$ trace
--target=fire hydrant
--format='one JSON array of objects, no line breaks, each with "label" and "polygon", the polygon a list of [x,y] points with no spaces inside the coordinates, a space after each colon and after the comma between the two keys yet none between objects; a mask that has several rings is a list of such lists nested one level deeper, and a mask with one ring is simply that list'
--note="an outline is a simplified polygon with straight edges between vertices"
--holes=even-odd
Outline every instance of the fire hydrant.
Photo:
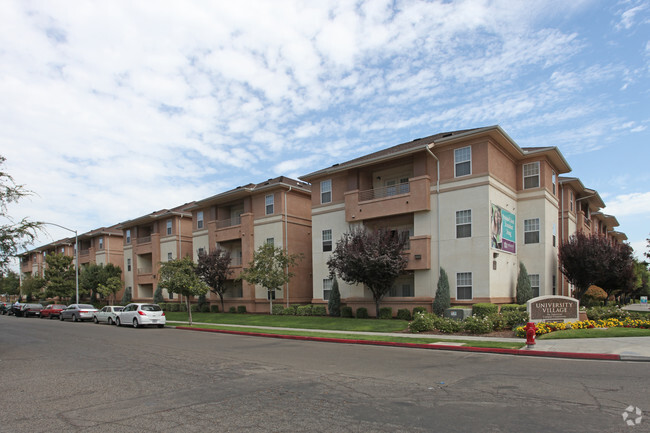
[{"label": "fire hydrant", "polygon": [[526,333],[526,339],[527,337],[526,344],[528,349],[532,349],[532,348],[536,343],[535,344],[536,328],[535,323],[529,321],[525,327]]}]

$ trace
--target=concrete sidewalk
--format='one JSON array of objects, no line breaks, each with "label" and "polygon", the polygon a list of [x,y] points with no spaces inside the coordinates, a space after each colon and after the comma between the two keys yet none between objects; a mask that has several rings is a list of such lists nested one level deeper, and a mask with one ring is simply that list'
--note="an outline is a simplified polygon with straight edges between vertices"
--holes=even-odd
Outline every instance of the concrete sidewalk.
[{"label": "concrete sidewalk", "polygon": [[[525,348],[521,350],[477,348],[481,352],[507,353],[514,354],[518,352],[522,354],[552,357],[556,354],[565,358],[590,359],[614,359],[628,361],[645,361],[650,362],[650,337],[619,337],[617,338],[592,338],[545,340],[537,340],[535,346],[530,350]],[[472,336],[444,335],[400,333],[387,333],[309,329],[222,324],[217,324],[221,327],[230,328],[235,332],[240,328],[253,328],[260,331],[249,334],[263,334],[265,330],[280,330],[340,334],[372,336],[387,336],[411,338],[426,338],[448,340],[511,342],[518,342],[525,343],[525,339]],[[443,343],[431,343],[432,348],[436,346],[444,347],[448,349],[457,344],[451,341],[447,344]],[[176,322],[170,321],[167,323],[178,326],[189,327],[183,322]],[[197,325],[218,325],[214,324],[194,322]],[[337,338],[325,340],[336,342]],[[426,346],[418,343],[417,347]],[[462,349],[472,349],[467,346]]]}]

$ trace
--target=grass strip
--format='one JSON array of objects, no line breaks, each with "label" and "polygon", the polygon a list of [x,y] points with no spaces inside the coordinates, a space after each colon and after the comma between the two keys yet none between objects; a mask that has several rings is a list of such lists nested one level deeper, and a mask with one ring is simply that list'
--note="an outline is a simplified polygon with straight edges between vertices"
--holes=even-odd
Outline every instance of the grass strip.
[{"label": "grass strip", "polygon": [[628,328],[613,327],[611,328],[601,328],[575,329],[556,331],[536,337],[540,340],[565,339],[588,338],[604,338],[627,337],[637,337],[650,336],[650,329]]}]

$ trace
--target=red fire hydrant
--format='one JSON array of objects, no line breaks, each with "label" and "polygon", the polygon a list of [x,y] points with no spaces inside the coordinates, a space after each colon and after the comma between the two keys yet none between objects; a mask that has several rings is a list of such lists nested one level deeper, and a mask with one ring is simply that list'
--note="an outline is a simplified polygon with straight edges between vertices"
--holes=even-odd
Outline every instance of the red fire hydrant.
[{"label": "red fire hydrant", "polygon": [[527,340],[526,339],[527,348],[530,349],[537,343],[535,343],[536,329],[537,331],[535,324],[532,322],[528,322],[525,328],[526,332],[526,336]]}]

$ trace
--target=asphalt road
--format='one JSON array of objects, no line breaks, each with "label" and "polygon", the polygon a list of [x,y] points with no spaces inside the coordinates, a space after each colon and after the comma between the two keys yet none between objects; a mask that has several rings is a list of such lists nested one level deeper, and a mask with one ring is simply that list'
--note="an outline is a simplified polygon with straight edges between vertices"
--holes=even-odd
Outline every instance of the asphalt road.
[{"label": "asphalt road", "polygon": [[[154,328],[137,329],[100,325],[0,316],[0,374],[2,378],[0,413],[0,432],[312,432],[430,432],[650,432],[650,395],[648,391],[648,363],[554,359],[272,339]],[[621,415],[630,404],[645,412],[640,424],[628,427]]]}]

